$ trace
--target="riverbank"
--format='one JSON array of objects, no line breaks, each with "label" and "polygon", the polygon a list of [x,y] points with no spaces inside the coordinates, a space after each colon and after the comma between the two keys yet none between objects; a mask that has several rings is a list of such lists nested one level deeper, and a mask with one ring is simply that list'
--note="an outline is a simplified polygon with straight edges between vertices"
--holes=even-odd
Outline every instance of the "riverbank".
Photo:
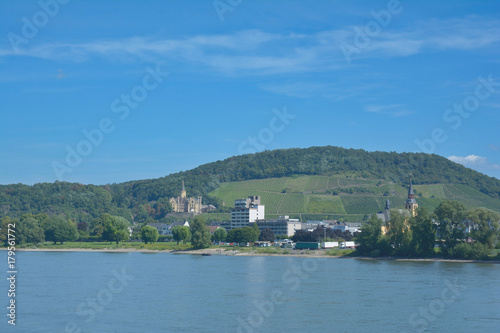
[{"label": "riverbank", "polygon": [[[169,253],[183,255],[211,255],[215,256],[219,255],[224,256],[259,256],[263,257],[267,256],[282,257],[311,258],[353,259],[364,260],[381,260],[400,261],[423,262],[440,262],[463,263],[487,263],[500,264],[500,260],[467,260],[439,258],[410,258],[388,257],[366,257],[351,255],[326,255],[324,250],[308,251],[290,251],[290,253],[266,253],[254,251],[247,251],[233,250],[230,248],[213,248],[203,249],[181,250],[170,250],[164,249],[160,250],[139,248],[106,248],[100,249],[78,248],[63,248],[59,249],[47,248],[18,248],[15,252],[102,252],[125,253],[129,252],[150,253]],[[0,248],[0,250],[7,250],[7,248]]]}]

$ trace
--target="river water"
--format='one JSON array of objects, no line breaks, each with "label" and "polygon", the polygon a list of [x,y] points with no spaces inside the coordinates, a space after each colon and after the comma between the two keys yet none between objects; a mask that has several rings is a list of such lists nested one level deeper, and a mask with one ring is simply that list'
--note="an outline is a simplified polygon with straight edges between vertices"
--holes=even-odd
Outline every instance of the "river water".
[{"label": "river water", "polygon": [[[9,284],[5,278],[0,284],[0,300],[3,309],[0,332],[461,332],[500,332],[500,265],[476,263],[412,262],[377,260],[302,258],[283,257],[213,256],[179,255],[164,253],[46,252],[17,252],[16,301],[16,326],[9,325],[7,314]],[[5,258],[4,273],[7,277],[7,263]]]}]

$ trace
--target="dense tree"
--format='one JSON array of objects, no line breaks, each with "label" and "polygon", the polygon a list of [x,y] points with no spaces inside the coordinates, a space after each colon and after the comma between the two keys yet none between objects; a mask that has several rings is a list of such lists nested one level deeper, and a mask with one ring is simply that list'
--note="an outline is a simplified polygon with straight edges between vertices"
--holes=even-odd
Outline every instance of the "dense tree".
[{"label": "dense tree", "polygon": [[114,241],[117,245],[121,241],[129,239],[129,233],[128,228],[129,224],[128,221],[121,217],[113,216],[105,213],[102,217],[103,228],[102,237],[103,240],[112,242]]},{"label": "dense tree", "polygon": [[190,225],[192,236],[191,241],[192,245],[196,248],[208,248],[211,244],[211,237],[209,228],[206,225],[206,221],[204,217],[200,216],[196,216],[193,221]]},{"label": "dense tree", "polygon": [[261,232],[258,239],[260,241],[267,241],[272,242],[275,240],[275,236],[273,230],[269,228],[266,228],[261,231]]},{"label": "dense tree", "polygon": [[446,219],[453,221],[462,221],[466,219],[467,211],[466,207],[462,203],[455,201],[449,200],[442,201],[437,208],[433,211],[439,221],[442,221]]},{"label": "dense tree", "polygon": [[93,220],[91,224],[91,234],[96,237],[105,241],[116,242],[117,244],[121,241],[129,238],[128,226],[131,224],[124,218],[119,216],[113,216],[107,213],[103,213],[101,217]]},{"label": "dense tree", "polygon": [[401,212],[397,210],[391,210],[390,217],[390,221],[387,222],[387,232],[386,237],[389,243],[393,249],[393,254],[400,256],[408,256],[410,253],[410,246],[412,238],[412,231],[410,228],[408,220],[409,220],[409,215],[408,211]]},{"label": "dense tree", "polygon": [[141,238],[146,244],[149,243],[153,243],[157,241],[159,236],[158,230],[152,226],[146,225],[141,230]]},{"label": "dense tree", "polygon": [[467,215],[467,211],[464,205],[455,201],[447,201],[442,202],[434,211],[434,213],[438,222],[438,235],[439,239],[443,240],[442,244],[442,250],[445,255],[454,247],[461,242],[466,239],[466,235],[467,227],[465,222]]},{"label": "dense tree", "polygon": [[411,248],[411,254],[415,256],[426,257],[432,256],[434,253],[434,248],[436,232],[432,219],[428,212],[425,208],[418,208],[416,217],[412,217],[409,221],[412,233]]},{"label": "dense tree", "polygon": [[172,235],[175,242],[176,240],[177,244],[179,244],[182,240],[185,244],[191,237],[191,232],[189,227],[185,226],[176,226],[172,228]]},{"label": "dense tree", "polygon": [[254,228],[250,227],[244,227],[240,228],[236,228],[231,230],[227,233],[226,241],[231,242],[237,243],[254,242],[258,239],[259,235],[259,234],[256,233]]},{"label": "dense tree", "polygon": [[382,226],[384,225],[383,221],[373,214],[362,226],[362,231],[357,238],[359,245],[355,250],[362,255],[368,255],[373,256],[386,255],[388,251],[387,241],[382,233]]},{"label": "dense tree", "polygon": [[257,224],[258,223],[251,223],[251,226],[255,235],[255,239],[254,241],[258,240],[259,237],[261,232]]},{"label": "dense tree", "polygon": [[42,228],[44,221],[49,217],[45,214],[41,214],[35,215],[30,214],[26,214],[21,217],[19,221],[16,225],[16,230],[17,244],[22,244],[31,243],[36,244],[41,243],[45,241],[45,235],[43,227]]},{"label": "dense tree", "polygon": [[212,237],[213,241],[218,242],[224,242],[227,236],[227,232],[224,228],[220,227],[215,230],[213,235]]},{"label": "dense tree", "polygon": [[484,208],[474,208],[467,213],[467,218],[471,230],[470,235],[472,239],[484,245],[489,250],[493,249],[499,238],[500,232],[500,228],[499,224],[500,218],[500,214],[488,209]]},{"label": "dense tree", "polygon": [[80,234],[85,233],[87,233],[89,230],[89,226],[87,222],[80,222],[78,223],[77,224],[77,228]]},{"label": "dense tree", "polygon": [[55,244],[58,242],[63,243],[67,241],[73,241],[78,239],[78,233],[76,225],[77,224],[72,221],[59,216],[51,216],[46,220],[44,224],[45,240],[51,241]]},{"label": "dense tree", "polygon": [[313,236],[312,232],[310,232],[306,230],[297,230],[293,236],[291,238],[293,242],[317,242],[317,239]]},{"label": "dense tree", "polygon": [[[16,219],[12,219],[8,216],[3,216],[0,220],[0,241],[3,245],[7,245],[8,237],[9,224],[13,224],[17,225],[18,220]],[[10,228],[13,229],[15,228]]]}]

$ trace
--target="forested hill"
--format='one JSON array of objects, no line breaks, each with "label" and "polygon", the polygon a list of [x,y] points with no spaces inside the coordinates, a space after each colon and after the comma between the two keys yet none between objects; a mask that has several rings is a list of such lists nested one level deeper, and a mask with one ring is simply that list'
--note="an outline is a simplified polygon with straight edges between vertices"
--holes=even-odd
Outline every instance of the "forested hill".
[{"label": "forested hill", "polygon": [[203,195],[205,204],[212,203],[219,208],[222,200],[212,192],[223,183],[256,179],[291,177],[306,175],[340,176],[353,179],[368,179],[403,185],[408,184],[410,174],[414,184],[462,184],[489,196],[494,203],[498,202],[500,208],[500,180],[485,175],[450,161],[444,157],[420,153],[369,152],[362,150],[350,149],[328,146],[303,149],[283,149],[233,157],[222,161],[205,164],[191,170],[177,173],[156,179],[144,180],[101,186],[61,182],[36,184],[32,186],[17,184],[0,186],[0,217],[6,215],[17,217],[24,213],[33,213],[64,214],[79,221],[86,221],[100,215],[105,212],[122,216],[130,220],[142,221],[148,218],[161,220],[171,209],[167,198],[179,195],[181,179],[185,181],[188,196]]}]

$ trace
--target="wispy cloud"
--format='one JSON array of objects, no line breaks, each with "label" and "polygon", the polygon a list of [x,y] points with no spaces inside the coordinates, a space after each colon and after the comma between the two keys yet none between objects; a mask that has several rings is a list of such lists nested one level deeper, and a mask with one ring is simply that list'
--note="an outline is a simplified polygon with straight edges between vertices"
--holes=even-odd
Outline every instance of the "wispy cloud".
[{"label": "wispy cloud", "polygon": [[[226,34],[200,35],[177,39],[156,39],[144,37],[138,37],[116,40],[91,41],[86,43],[67,43],[59,42],[37,45],[21,50],[17,53],[9,49],[0,50],[0,57],[15,56],[24,56],[78,62],[83,62],[95,57],[105,57],[113,60],[126,61],[138,59],[160,61],[166,60],[183,63],[205,66],[215,71],[229,74],[242,73],[255,75],[306,72],[343,69],[347,66],[339,46],[341,42],[352,42],[355,34],[352,26],[306,34],[290,33],[285,34],[268,32],[257,30],[244,30]],[[383,57],[404,57],[427,51],[456,50],[470,50],[487,47],[497,47],[500,42],[500,20],[478,17],[466,17],[462,19],[421,21],[416,30],[414,26],[392,32],[390,26],[375,37],[359,56],[360,58]]]},{"label": "wispy cloud", "polygon": [[410,115],[414,113],[414,112],[407,109],[406,109],[404,105],[400,104],[393,104],[389,105],[373,105],[365,106],[365,111],[368,112],[380,114],[387,115],[394,117],[398,117]]},{"label": "wispy cloud", "polygon": [[447,158],[452,161],[474,169],[481,170],[500,170],[500,164],[491,163],[486,157],[480,156],[473,154],[466,156],[456,156],[452,155]]},{"label": "wispy cloud", "polygon": [[498,151],[500,148],[498,145],[495,144],[492,144],[488,145],[488,147],[489,149],[494,151]]}]

